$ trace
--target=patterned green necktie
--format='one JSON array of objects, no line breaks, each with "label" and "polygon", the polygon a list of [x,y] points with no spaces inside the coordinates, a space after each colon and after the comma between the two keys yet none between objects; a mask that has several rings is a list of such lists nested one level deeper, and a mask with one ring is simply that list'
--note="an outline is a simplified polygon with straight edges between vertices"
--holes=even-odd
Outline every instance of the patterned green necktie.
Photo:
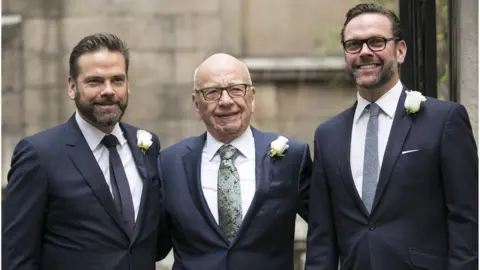
[{"label": "patterned green necktie", "polygon": [[221,163],[218,172],[217,193],[218,207],[219,225],[222,231],[229,241],[232,242],[241,224],[242,220],[241,191],[239,175],[237,169],[234,165],[234,159],[238,156],[239,152],[233,145],[224,145],[218,150],[221,158]]}]

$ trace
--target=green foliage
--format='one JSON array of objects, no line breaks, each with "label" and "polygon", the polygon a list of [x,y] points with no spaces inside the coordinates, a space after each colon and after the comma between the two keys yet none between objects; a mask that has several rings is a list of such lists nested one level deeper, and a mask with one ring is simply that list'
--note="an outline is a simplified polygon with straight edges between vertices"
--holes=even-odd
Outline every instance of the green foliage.
[{"label": "green foliage", "polygon": [[448,69],[449,53],[449,42],[448,23],[449,25],[448,16],[448,6],[446,0],[436,0],[436,12],[437,40],[437,74],[438,78],[437,81],[438,99],[450,99],[449,94],[449,73]]}]

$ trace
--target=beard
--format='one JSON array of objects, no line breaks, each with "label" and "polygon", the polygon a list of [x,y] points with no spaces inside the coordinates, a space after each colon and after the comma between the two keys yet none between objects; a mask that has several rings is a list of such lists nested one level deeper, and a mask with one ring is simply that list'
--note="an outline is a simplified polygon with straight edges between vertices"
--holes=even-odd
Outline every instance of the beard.
[{"label": "beard", "polygon": [[[393,61],[387,63],[383,62],[381,66],[379,71],[374,75],[362,75],[358,73],[359,69],[355,69],[350,65],[347,69],[347,73],[350,78],[354,81],[357,87],[365,89],[374,89],[379,88],[387,84],[392,78],[397,71],[397,64]],[[367,79],[364,77],[374,77]]]},{"label": "beard", "polygon": [[[75,93],[74,101],[79,112],[92,123],[100,126],[109,127],[113,126],[120,121],[123,116],[128,105],[128,93],[127,98],[125,101],[115,101],[114,96],[108,96],[104,97],[101,101],[86,101],[82,100],[78,89]],[[114,105],[114,110],[104,110],[97,107],[103,105]]]}]

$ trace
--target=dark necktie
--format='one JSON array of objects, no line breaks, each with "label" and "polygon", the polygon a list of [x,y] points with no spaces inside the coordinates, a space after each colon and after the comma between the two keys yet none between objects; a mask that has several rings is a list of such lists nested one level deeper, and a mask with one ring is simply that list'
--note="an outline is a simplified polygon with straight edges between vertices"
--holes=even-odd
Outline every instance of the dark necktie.
[{"label": "dark necktie", "polygon": [[120,157],[116,148],[116,146],[119,142],[115,135],[107,135],[103,138],[102,143],[109,151],[109,159],[111,180],[111,184],[115,203],[121,215],[125,225],[129,234],[133,234],[135,223],[135,216],[133,202],[131,193],[129,185],[125,171]]}]

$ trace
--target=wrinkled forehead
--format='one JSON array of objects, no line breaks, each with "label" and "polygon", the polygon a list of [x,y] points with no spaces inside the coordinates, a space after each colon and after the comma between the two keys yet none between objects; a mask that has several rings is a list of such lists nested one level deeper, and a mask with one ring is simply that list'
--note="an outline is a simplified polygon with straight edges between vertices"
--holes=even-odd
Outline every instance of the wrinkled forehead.
[{"label": "wrinkled forehead", "polygon": [[377,36],[388,38],[392,37],[391,23],[387,16],[382,14],[370,13],[365,13],[357,16],[350,21],[345,28],[344,35],[344,40],[355,39],[365,39],[370,37]]},{"label": "wrinkled forehead", "polygon": [[225,87],[230,85],[239,84],[251,84],[249,75],[248,71],[244,65],[217,65],[208,67],[198,70],[196,79],[195,86],[198,89],[209,87]]}]

